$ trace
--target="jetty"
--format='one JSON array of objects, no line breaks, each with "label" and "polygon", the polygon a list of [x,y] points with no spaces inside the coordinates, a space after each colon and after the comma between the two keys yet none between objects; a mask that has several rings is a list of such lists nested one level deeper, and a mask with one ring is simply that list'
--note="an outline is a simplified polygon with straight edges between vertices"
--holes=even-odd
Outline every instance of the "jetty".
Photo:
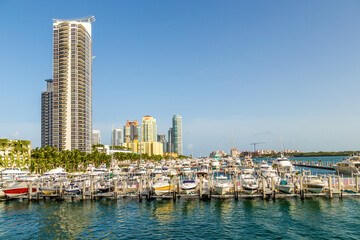
[{"label": "jetty", "polygon": [[102,199],[108,199],[117,200],[123,198],[137,199],[141,201],[145,200],[149,201],[159,199],[171,199],[176,202],[179,199],[197,199],[201,200],[220,199],[271,199],[296,198],[303,199],[317,197],[326,197],[331,199],[335,197],[340,198],[350,196],[360,196],[359,183],[359,176],[347,177],[343,178],[337,175],[322,175],[316,176],[321,180],[327,183],[323,190],[318,193],[314,193],[307,190],[304,186],[305,175],[294,176],[294,182],[296,182],[294,191],[290,193],[283,193],[275,188],[275,185],[270,183],[272,179],[259,177],[258,179],[259,187],[257,191],[251,194],[247,194],[236,175],[229,176],[234,183],[233,187],[226,194],[220,195],[214,189],[214,179],[211,172],[208,179],[209,185],[205,186],[200,185],[192,192],[186,193],[179,187],[180,177],[175,177],[170,180],[170,184],[175,187],[169,189],[169,194],[159,195],[155,195],[151,187],[153,180],[148,176],[138,177],[135,184],[130,184],[126,178],[104,178],[109,184],[109,191],[103,192],[99,192],[97,181],[91,178],[89,187],[84,179],[81,183],[82,189],[76,194],[65,191],[61,182],[60,187],[56,192],[49,194],[45,194],[39,190],[44,183],[38,182],[29,182],[27,194],[11,197],[6,196],[2,201],[9,201],[17,199],[32,201],[46,201],[51,200],[62,201],[66,200],[75,201],[94,201]]},{"label": "jetty", "polygon": [[292,163],[295,166],[301,167],[314,168],[318,169],[331,170],[335,171],[334,164],[335,166],[335,164],[331,162],[313,161],[299,161],[293,160]]}]

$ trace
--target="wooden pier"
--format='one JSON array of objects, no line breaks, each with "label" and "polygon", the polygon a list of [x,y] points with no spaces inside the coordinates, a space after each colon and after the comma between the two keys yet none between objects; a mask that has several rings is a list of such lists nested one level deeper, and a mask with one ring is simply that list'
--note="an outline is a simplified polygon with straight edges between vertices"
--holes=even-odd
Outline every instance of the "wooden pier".
[{"label": "wooden pier", "polygon": [[301,167],[314,168],[318,169],[331,170],[335,171],[334,164],[330,162],[314,161],[292,161],[292,164],[295,166]]},{"label": "wooden pier", "polygon": [[[171,199],[176,202],[179,199],[197,199],[201,200],[218,199],[262,199],[273,200],[287,198],[295,198],[302,199],[318,197],[325,197],[331,199],[335,197],[341,198],[346,197],[360,197],[359,180],[359,176],[345,178],[335,175],[319,175],[318,178],[327,183],[322,192],[318,193],[308,192],[304,186],[303,181],[307,175],[301,176],[294,176],[294,181],[299,184],[295,186],[294,192],[290,194],[283,193],[276,190],[274,183],[270,179],[262,178],[258,179],[259,186],[257,191],[252,194],[247,194],[243,189],[236,176],[232,179],[234,183],[233,187],[230,191],[223,195],[217,194],[214,190],[214,181],[209,180],[209,185],[204,187],[201,183],[192,193],[186,193],[179,188],[179,178],[176,177],[171,180],[174,187],[167,195],[160,196],[156,196],[151,189],[151,180],[148,178],[140,178],[135,188],[131,185],[127,185],[124,180],[114,179],[108,180],[115,184],[113,190],[104,193],[100,193],[96,190],[96,186],[92,180],[89,189],[82,183],[83,189],[79,194],[71,194],[66,192],[60,185],[60,189],[56,193],[47,195],[39,191],[22,195],[16,198],[7,198],[2,200],[11,201],[9,200],[18,199],[32,201],[43,201],[52,200],[61,201],[65,200],[76,201],[94,201],[102,199],[108,199],[117,200],[123,198],[137,199],[141,201],[145,200],[149,201],[159,199]],[[37,183],[33,184],[29,183],[29,189],[40,185]]]}]

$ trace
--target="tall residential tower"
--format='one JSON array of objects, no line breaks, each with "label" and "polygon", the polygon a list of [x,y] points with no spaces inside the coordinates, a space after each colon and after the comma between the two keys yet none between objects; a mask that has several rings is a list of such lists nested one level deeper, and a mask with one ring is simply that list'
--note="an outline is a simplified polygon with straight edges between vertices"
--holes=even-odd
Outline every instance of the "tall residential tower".
[{"label": "tall residential tower", "polygon": [[116,128],[112,130],[112,146],[122,146],[124,138],[123,135],[123,130],[120,128]]},{"label": "tall residential tower", "polygon": [[53,117],[53,145],[60,150],[71,150],[78,149],[85,152],[91,152],[92,118],[92,48],[91,25],[96,19],[92,16],[78,19],[67,20],[53,19]]},{"label": "tall residential tower", "polygon": [[142,142],[157,142],[157,130],[156,119],[148,115],[143,117],[141,127],[141,136]]},{"label": "tall residential tower", "polygon": [[173,151],[179,155],[181,155],[183,154],[182,133],[182,117],[178,115],[174,115],[172,120],[173,122],[173,144],[174,148]]},{"label": "tall residential tower", "polygon": [[135,140],[140,141],[140,136],[141,128],[139,125],[137,120],[133,121],[127,121],[125,126],[123,127],[124,131],[124,142],[134,142]]},{"label": "tall residential tower", "polygon": [[41,147],[52,146],[52,132],[53,116],[52,112],[53,94],[53,83],[52,79],[48,79],[44,81],[48,82],[47,83],[47,90],[41,93]]}]

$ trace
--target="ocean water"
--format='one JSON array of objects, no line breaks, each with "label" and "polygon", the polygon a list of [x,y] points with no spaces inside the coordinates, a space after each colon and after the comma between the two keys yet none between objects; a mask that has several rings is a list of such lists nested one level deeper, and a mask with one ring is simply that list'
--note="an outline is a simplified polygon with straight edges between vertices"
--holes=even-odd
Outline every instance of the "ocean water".
[{"label": "ocean water", "polygon": [[172,201],[173,200],[153,200],[140,202],[134,199],[106,200],[79,202],[64,201],[60,202],[55,201],[23,202],[16,201],[0,202],[0,239],[7,239],[148,239],[307,239],[359,239],[360,233],[360,216],[358,212],[360,205],[360,198],[328,199],[323,197],[301,200],[297,199],[259,200],[214,199],[206,201],[201,201],[197,199]]}]

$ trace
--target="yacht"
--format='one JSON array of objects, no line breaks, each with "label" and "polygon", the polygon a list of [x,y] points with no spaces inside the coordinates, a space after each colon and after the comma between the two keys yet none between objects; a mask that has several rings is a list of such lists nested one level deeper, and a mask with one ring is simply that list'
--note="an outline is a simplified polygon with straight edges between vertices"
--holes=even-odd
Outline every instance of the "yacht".
[{"label": "yacht", "polygon": [[24,176],[31,173],[28,171],[23,171],[19,168],[15,167],[14,168],[10,167],[11,168],[7,168],[1,172],[1,178],[4,180],[19,180],[20,176]]},{"label": "yacht", "polygon": [[278,170],[283,171],[289,172],[293,170],[293,166],[290,160],[283,155],[283,153],[281,153],[281,156],[273,161],[274,164]]},{"label": "yacht", "polygon": [[334,166],[335,170],[339,173],[346,174],[359,174],[360,172],[360,156],[352,156],[354,157],[344,159],[344,160],[338,163]]},{"label": "yacht", "polygon": [[44,176],[52,176],[57,175],[55,176],[60,175],[67,175],[67,174],[66,170],[60,167],[57,168],[53,169],[52,169],[49,171],[44,173]]}]

